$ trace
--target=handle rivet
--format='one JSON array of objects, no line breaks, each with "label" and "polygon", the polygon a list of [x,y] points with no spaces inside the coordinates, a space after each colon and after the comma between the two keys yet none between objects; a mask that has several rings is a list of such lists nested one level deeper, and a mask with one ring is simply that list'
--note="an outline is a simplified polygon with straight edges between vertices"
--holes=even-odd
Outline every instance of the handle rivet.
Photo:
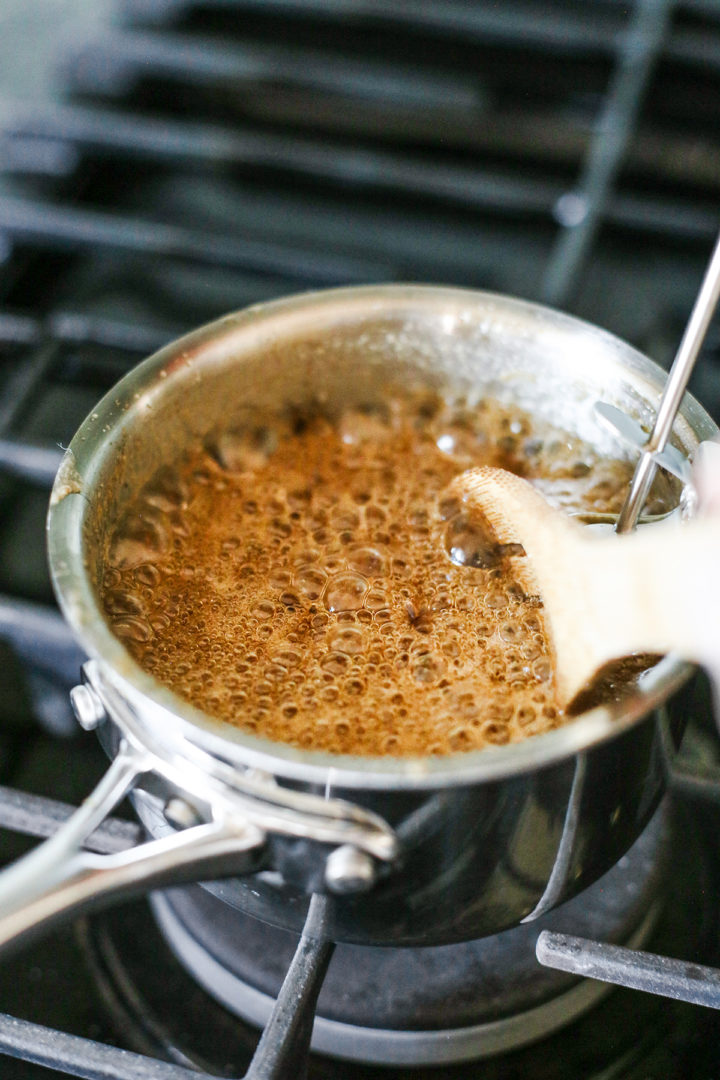
[{"label": "handle rivet", "polygon": [[338,848],[330,854],[326,862],[325,881],[328,888],[331,892],[338,894],[347,894],[367,891],[374,885],[376,873],[375,865],[371,856],[351,845],[346,844]]},{"label": "handle rivet", "polygon": [[184,799],[178,796],[174,796],[168,800],[163,810],[164,816],[170,825],[178,829],[186,829],[198,824],[201,820],[197,810],[189,803]]},{"label": "handle rivet", "polygon": [[106,717],[105,709],[97,693],[88,685],[81,684],[72,688],[70,692],[70,701],[75,717],[82,728],[87,731],[94,730]]}]

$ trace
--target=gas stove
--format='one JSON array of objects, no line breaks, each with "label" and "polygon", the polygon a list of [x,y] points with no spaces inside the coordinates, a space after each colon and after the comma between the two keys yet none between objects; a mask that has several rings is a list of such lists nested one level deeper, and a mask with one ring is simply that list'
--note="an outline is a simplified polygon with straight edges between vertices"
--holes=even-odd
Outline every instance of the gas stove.
[{"label": "gas stove", "polygon": [[[64,94],[35,101],[0,100],[0,646],[4,663],[0,717],[0,857],[8,862],[56,827],[103,773],[106,760],[91,736],[79,734],[67,698],[83,659],[53,607],[44,554],[44,515],[61,449],[100,396],[139,359],[186,329],[256,301],[329,285],[406,280],[475,286],[550,303],[612,330],[665,365],[672,358],[720,221],[720,12],[711,0],[476,4],[468,0],[379,4],[360,0],[124,0],[112,25],[81,31],[59,57]],[[709,1079],[720,1071],[713,1010],[558,973],[537,963],[534,944],[542,929],[676,957],[692,965],[720,966],[717,837],[720,820],[720,756],[705,679],[699,675],[669,706],[689,727],[665,805],[625,859],[579,898],[537,921],[480,942],[429,949],[316,948],[309,968],[322,980],[309,1077],[439,1076]],[[226,925],[211,893],[190,885],[79,919],[0,963],[0,1044],[3,1078],[29,1080],[51,1075],[179,1080],[198,1074],[244,1077],[298,941],[245,916]],[[710,331],[691,389],[720,421],[720,331]],[[95,849],[114,852],[138,842],[142,833],[128,810],[93,836]],[[304,1065],[291,1055],[275,1075],[300,1076]]]}]

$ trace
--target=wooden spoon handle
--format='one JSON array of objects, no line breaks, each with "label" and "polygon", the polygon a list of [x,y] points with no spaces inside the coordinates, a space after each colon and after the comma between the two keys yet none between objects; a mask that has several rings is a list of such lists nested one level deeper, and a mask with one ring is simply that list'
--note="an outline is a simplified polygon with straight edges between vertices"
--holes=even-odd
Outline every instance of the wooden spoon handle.
[{"label": "wooden spoon handle", "polygon": [[555,656],[556,685],[560,703],[568,705],[606,662],[637,652],[676,652],[710,667],[720,667],[720,515],[685,523],[661,522],[629,536],[596,537],[555,509],[525,480],[501,470],[485,468],[467,472],[454,481],[455,490],[465,503],[483,513],[501,543],[522,543],[528,560],[522,571],[526,587],[534,585],[543,601],[546,627]]}]

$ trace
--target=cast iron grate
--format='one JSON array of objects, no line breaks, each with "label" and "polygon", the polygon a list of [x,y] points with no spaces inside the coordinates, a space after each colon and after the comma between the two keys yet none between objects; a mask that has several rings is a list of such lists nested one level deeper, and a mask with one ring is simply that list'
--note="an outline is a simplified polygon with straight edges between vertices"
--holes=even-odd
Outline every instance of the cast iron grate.
[{"label": "cast iron grate", "polygon": [[[22,662],[34,721],[58,735],[73,730],[65,698],[82,659],[52,605],[42,550],[42,522],[48,489],[65,443],[99,396],[142,356],[189,327],[233,308],[300,289],[365,281],[422,280],[495,288],[570,308],[669,360],[717,229],[720,180],[720,11],[710,0],[567,3],[512,2],[487,6],[465,1],[384,3],[362,0],[125,0],[122,21],[101,40],[79,45],[66,65],[67,101],[31,108],[0,102],[0,541],[0,637]],[[197,1073],[5,1016],[0,1021],[0,1046],[7,1053],[82,1077],[180,1078]],[[54,801],[5,788],[0,793],[0,821],[8,830],[48,836],[70,810]],[[710,412],[720,412],[717,345],[711,339],[697,377]],[[117,820],[95,835],[96,850],[111,851],[138,840],[138,827]]]}]

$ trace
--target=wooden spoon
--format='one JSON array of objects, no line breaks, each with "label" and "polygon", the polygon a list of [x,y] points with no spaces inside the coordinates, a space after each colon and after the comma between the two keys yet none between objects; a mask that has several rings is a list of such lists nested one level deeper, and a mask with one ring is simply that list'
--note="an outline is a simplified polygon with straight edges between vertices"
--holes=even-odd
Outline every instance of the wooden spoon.
[{"label": "wooden spoon", "polygon": [[662,653],[673,651],[720,673],[720,512],[686,521],[662,521],[629,535],[595,535],[549,505],[527,481],[503,470],[484,467],[467,471],[453,480],[450,489],[465,505],[485,517],[501,544],[521,544],[528,559],[516,555],[512,561],[526,590],[538,593],[543,601],[546,629],[554,653],[557,695],[562,707],[568,708],[604,665],[637,652]]}]

